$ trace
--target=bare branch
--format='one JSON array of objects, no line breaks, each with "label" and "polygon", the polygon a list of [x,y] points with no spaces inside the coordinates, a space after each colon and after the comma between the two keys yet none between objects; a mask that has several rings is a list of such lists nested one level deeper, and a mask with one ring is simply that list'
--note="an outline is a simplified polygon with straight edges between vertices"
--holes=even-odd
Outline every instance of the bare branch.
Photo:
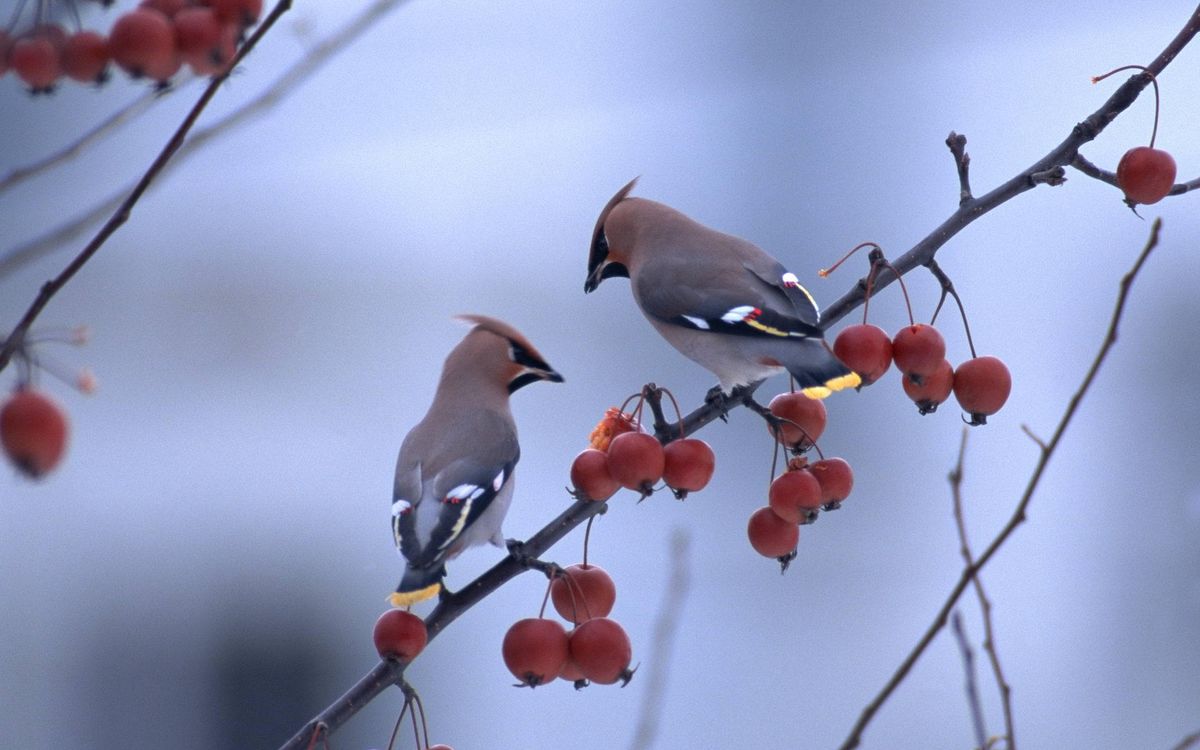
[{"label": "bare branch", "polygon": [[952,629],[959,647],[964,666],[965,678],[965,688],[967,696],[968,705],[970,709],[977,747],[983,748],[987,745],[988,737],[977,687],[975,669],[974,652],[966,635],[961,615],[956,609],[952,617]]},{"label": "bare branch", "polygon": [[1156,219],[1152,225],[1150,237],[1130,271],[1122,278],[1115,308],[1106,334],[1098,353],[1078,389],[1070,400],[1053,435],[1042,452],[1024,492],[1010,520],[977,560],[964,570],[931,624],[879,693],[865,708],[845,741],[840,745],[841,750],[851,750],[859,746],[863,732],[874,716],[895,690],[900,685],[937,634],[945,625],[950,612],[970,583],[1024,520],[1027,508],[1056,449],[1117,338],[1118,330],[1132,283],[1158,241],[1161,220]]},{"label": "bare branch", "polygon": [[134,207],[148,188],[183,145],[187,135],[234,67],[254,49],[262,38],[291,6],[291,0],[280,0],[251,37],[238,50],[229,67],[212,79],[195,104],[131,192],[95,236],[58,276],[44,284],[35,299],[0,348],[0,370],[4,369],[23,342],[29,328],[56,293],[62,289],[105,243],[129,218]]},{"label": "bare branch", "polygon": [[[218,137],[276,106],[338,53],[342,51],[391,10],[406,0],[377,0],[345,26],[323,40],[252,100],[210,126],[195,131],[163,170],[164,174],[184,163],[188,158]],[[129,185],[59,226],[32,240],[10,248],[0,255],[0,277],[80,236],[89,228],[119,207],[123,198],[136,187]]]},{"label": "bare branch", "polygon": [[670,573],[653,633],[652,653],[655,657],[646,670],[647,674],[643,701],[637,726],[629,745],[632,750],[645,750],[652,747],[657,738],[667,690],[670,653],[678,631],[684,604],[690,589],[689,558],[690,534],[682,528],[676,528],[672,534],[669,553]]},{"label": "bare branch", "polygon": [[[1004,675],[995,640],[991,601],[987,596],[977,571],[971,579],[980,605],[985,632],[984,649],[987,654],[1001,696],[1005,725],[1005,735],[1007,750],[1015,750],[1016,746],[1011,699],[1011,688]],[[960,543],[960,552],[968,569],[974,567],[975,563],[967,535],[963,511],[962,492],[962,485],[964,474],[964,462],[969,430],[964,427],[957,462],[949,476],[953,503],[953,512]]]},{"label": "bare branch", "polygon": [[[1114,92],[1102,106],[1073,128],[1070,134],[1052,150],[1032,165],[983,196],[962,202],[957,210],[924,238],[893,262],[894,269],[881,269],[874,279],[871,293],[875,294],[896,280],[897,276],[929,262],[941,247],[972,222],[993,209],[1041,183],[1058,184],[1063,180],[1063,167],[1073,164],[1080,148],[1096,138],[1108,124],[1130,106],[1140,94],[1163,70],[1200,30],[1200,7],[1196,8],[1182,29],[1157,58],[1147,66],[1146,71],[1132,76]],[[826,330],[864,302],[866,283],[863,278],[849,291],[822,311],[821,327]]]}]

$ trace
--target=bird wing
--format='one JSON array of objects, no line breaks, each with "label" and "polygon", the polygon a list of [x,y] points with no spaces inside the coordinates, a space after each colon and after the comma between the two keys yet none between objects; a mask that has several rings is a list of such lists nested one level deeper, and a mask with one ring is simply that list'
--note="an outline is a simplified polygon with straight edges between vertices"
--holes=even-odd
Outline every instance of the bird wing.
[{"label": "bird wing", "polygon": [[[645,313],[659,320],[687,328],[761,338],[821,338],[823,333],[817,325],[816,307],[806,291],[778,264],[775,274],[744,262],[728,268],[711,270],[681,264],[673,268],[648,268],[637,277],[636,290]],[[804,303],[798,306],[794,301],[797,297]]]},{"label": "bird wing", "polygon": [[519,447],[511,424],[499,416],[485,412],[476,412],[454,425],[454,434],[439,442],[441,449],[422,459],[405,456],[409,438],[405,441],[398,464],[392,514],[394,539],[402,554],[412,567],[426,567],[438,564],[445,560],[454,543],[480,517],[509,481],[519,457]]}]

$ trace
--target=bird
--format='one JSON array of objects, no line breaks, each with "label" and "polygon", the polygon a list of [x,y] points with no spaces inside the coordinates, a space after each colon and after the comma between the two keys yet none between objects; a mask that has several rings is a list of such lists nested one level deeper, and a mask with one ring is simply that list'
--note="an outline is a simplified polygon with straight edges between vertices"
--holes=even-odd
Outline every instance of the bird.
[{"label": "bird", "polygon": [[527,338],[506,322],[482,315],[459,315],[473,327],[446,358],[431,406],[423,418],[405,436],[397,458],[392,508],[392,537],[406,564],[399,586],[389,599],[393,607],[406,607],[441,593],[444,597],[445,563],[469,547],[489,543],[505,546],[501,527],[514,491],[513,473],[520,455],[516,426],[509,404],[510,395],[524,386],[537,381],[563,382],[563,377],[551,367]]},{"label": "bird", "polygon": [[819,309],[813,297],[779,261],[746,240],[711,229],[663,203],[629,195],[637,181],[637,177],[618,191],[601,211],[592,236],[584,292],[591,293],[607,278],[629,277],[634,300],[648,321],[676,350],[711,371],[720,381],[708,396],[718,401],[738,386],[750,385],[786,369],[806,395],[820,399],[839,389],[859,386],[861,378],[840,362],[824,342]]}]

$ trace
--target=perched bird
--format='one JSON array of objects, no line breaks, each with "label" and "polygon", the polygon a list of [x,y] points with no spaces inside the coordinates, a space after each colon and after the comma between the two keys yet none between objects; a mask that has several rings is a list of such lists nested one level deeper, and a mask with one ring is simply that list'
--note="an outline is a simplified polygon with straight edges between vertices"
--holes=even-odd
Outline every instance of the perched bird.
[{"label": "perched bird", "polygon": [[401,446],[397,462],[392,509],[393,539],[407,563],[401,582],[390,600],[395,607],[405,606],[432,597],[442,589],[446,560],[456,557],[464,548],[490,542],[502,547],[506,542],[500,530],[514,490],[513,471],[519,457],[517,432],[509,403],[510,394],[527,384],[540,380],[563,382],[562,376],[550,367],[532,344],[509,324],[486,316],[464,315],[460,318],[475,325],[446,358],[434,399],[424,418],[408,433]]},{"label": "perched bird", "polygon": [[726,395],[736,386],[753,383],[786,369],[808,395],[818,397],[859,384],[861,378],[843,365],[824,343],[817,304],[794,275],[778,261],[748,241],[710,229],[664,204],[628,195],[636,182],[636,178],[614,195],[598,217],[591,243],[585,292],[593,292],[606,277],[629,277],[634,300],[648,320],[672,346],[716,375]]}]

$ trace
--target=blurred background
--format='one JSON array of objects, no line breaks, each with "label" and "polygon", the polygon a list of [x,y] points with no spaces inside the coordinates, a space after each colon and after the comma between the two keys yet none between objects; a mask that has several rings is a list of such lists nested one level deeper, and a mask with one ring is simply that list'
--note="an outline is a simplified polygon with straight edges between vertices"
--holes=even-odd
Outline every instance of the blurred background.
[{"label": "blurred background", "polygon": [[[523,330],[567,380],[521,390],[513,399],[524,451],[506,534],[527,538],[567,505],[567,468],[602,412],[653,380],[694,408],[713,378],[665,345],[640,316],[620,278],[584,296],[587,245],[599,209],[630,177],[641,176],[636,192],[759,245],[788,265],[824,305],[842,295],[866,270],[865,258],[823,281],[815,272],[868,239],[899,256],[955,210],[959,184],[944,139],[951,129],[967,135],[975,193],[982,194],[1044,155],[1124,80],[1091,85],[1088,76],[1155,57],[1189,17],[1191,2],[1008,3],[403,2],[285,100],[193,154],[137,204],[131,219],[40,316],[41,329],[87,324],[89,345],[45,351],[71,368],[90,367],[101,387],[85,397],[43,374],[38,380],[71,414],[71,446],[62,467],[39,483],[0,470],[0,719],[8,748],[276,748],[376,663],[370,631],[402,569],[388,530],[392,475],[398,443],[427,408],[443,358],[465,332],[454,313],[494,314]],[[444,631],[407,672],[428,710],[433,741],[470,748],[836,747],[930,622],[962,570],[947,480],[964,429],[954,404],[920,418],[893,371],[872,388],[831,397],[824,451],[852,462],[857,486],[844,508],[803,529],[798,559],[785,575],[749,547],[745,520],[766,501],[772,444],[758,417],[743,410],[699,433],[718,454],[715,481],[685,501],[620,493],[592,531],[590,560],[611,572],[640,671],[628,687],[515,689],[498,651],[507,626],[538,611],[546,581],[521,576]],[[1169,749],[1200,726],[1200,472],[1195,453],[1200,198],[1185,195],[1142,210],[1165,221],[1161,244],[1138,279],[1118,343],[1048,471],[1023,524],[984,572],[1022,748]],[[1006,408],[969,436],[963,487],[970,538],[979,552],[1010,517],[1038,457],[1022,426],[1047,439],[1098,348],[1122,277],[1149,235],[1115,188],[1070,171],[1065,186],[1032,190],[973,223],[938,254],[966,302],[977,347],[1008,362],[1015,384]],[[81,156],[0,195],[0,254],[42,236],[139,176],[200,93],[187,85]],[[973,748],[960,650],[944,630],[864,734],[867,748]],[[0,176],[65,145],[146,90],[120,75],[100,90],[73,84],[32,100],[11,75],[0,80]],[[299,1],[215,98],[199,128],[239,109],[366,4]],[[1174,153],[1182,181],[1200,175],[1200,50],[1194,42],[1164,73],[1159,146]],[[0,279],[0,331],[15,323],[40,286],[86,243],[86,235],[14,267]],[[1145,95],[1083,152],[1110,170],[1125,150],[1149,140],[1154,101]],[[402,695],[390,690],[330,740],[339,749],[385,747]],[[690,574],[676,638],[664,647],[652,638],[674,563]],[[499,559],[500,550],[480,547],[453,563],[447,584],[456,589]],[[1004,732],[997,689],[978,650],[978,685],[990,733]],[[907,321],[895,286],[871,304],[872,321],[893,332]],[[907,277],[917,315],[927,319],[938,298],[934,279],[919,271]],[[643,708],[661,700],[657,739],[632,739]],[[967,633],[978,649],[984,630],[973,594],[960,602]],[[969,356],[959,323],[940,319],[954,363]],[[581,529],[547,556],[565,566],[581,559]],[[84,25],[104,29],[132,3],[84,11]],[[672,561],[671,537],[682,529],[691,544]],[[760,390],[763,400],[787,387],[779,377]]]}]

